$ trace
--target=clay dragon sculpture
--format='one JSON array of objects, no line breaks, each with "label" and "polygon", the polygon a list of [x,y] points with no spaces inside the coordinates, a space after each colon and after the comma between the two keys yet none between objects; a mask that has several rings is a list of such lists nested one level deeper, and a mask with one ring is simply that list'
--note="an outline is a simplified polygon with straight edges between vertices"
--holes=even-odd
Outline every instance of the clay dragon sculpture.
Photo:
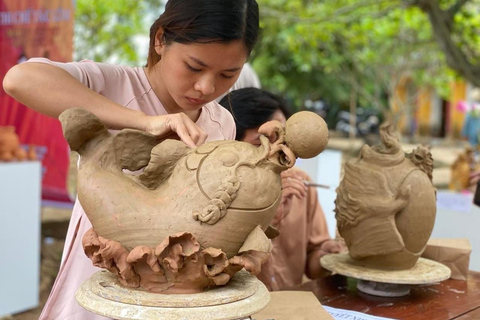
[{"label": "clay dragon sculpture", "polygon": [[[185,293],[198,292],[206,288],[226,284],[234,274],[243,268],[254,274],[258,273],[272,246],[266,235],[276,233],[269,226],[281,198],[280,173],[294,165],[297,156],[309,157],[317,155],[324,149],[328,140],[328,131],[324,120],[313,112],[299,113],[290,118],[285,130],[278,122],[270,122],[260,128],[262,145],[258,147],[243,142],[231,141],[212,141],[191,150],[179,140],[165,140],[159,143],[155,136],[137,130],[125,129],[114,135],[91,113],[82,109],[68,109],[60,115],[65,137],[71,148],[80,154],[77,188],[79,200],[93,226],[83,239],[84,250],[94,265],[105,268],[118,275],[122,285],[134,288],[142,287],[152,292],[173,293]],[[272,144],[268,137],[275,137]]]},{"label": "clay dragon sculpture", "polygon": [[350,161],[346,164],[344,177],[337,191],[336,206],[336,216],[339,233],[344,237],[350,257],[365,266],[375,268],[398,269],[407,269],[414,266],[424,249],[433,229],[436,211],[436,191],[432,183],[433,159],[428,149],[422,145],[406,156],[402,150],[393,126],[387,123],[381,126],[381,136],[382,144],[371,148],[367,145],[364,145],[358,158]]}]

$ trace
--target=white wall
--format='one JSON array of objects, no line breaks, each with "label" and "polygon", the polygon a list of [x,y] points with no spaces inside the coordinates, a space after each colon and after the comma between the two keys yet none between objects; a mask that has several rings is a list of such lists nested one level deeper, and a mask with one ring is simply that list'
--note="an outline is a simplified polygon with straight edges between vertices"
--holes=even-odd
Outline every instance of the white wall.
[{"label": "white wall", "polygon": [[435,225],[432,233],[431,238],[468,238],[472,247],[472,252],[470,256],[470,270],[480,271],[480,208],[472,203],[473,196],[468,194],[457,194],[444,191],[438,191],[437,196],[437,211]]},{"label": "white wall", "polygon": [[30,309],[38,306],[39,290],[40,250],[40,233],[41,229],[40,214],[41,184],[41,167],[39,162],[23,162],[21,163],[0,163],[0,317]]}]

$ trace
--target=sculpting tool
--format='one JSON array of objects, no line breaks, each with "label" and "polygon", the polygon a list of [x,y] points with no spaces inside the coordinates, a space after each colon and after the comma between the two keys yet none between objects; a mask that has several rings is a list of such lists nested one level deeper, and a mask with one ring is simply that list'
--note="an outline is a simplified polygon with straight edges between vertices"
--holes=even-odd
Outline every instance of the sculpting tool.
[{"label": "sculpting tool", "polygon": [[330,189],[330,186],[325,185],[316,183],[315,182],[307,181],[303,181],[304,184],[309,187],[315,187],[319,188]]}]

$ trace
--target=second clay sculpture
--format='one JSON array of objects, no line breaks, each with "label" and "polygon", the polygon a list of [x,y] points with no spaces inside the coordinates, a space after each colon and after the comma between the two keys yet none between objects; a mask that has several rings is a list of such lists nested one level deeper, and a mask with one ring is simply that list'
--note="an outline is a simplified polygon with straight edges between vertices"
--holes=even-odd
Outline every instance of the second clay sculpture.
[{"label": "second clay sculpture", "polygon": [[432,183],[433,159],[429,150],[425,147],[419,147],[406,156],[402,149],[393,126],[385,123],[381,128],[381,136],[382,144],[371,148],[367,144],[363,147],[358,158],[350,161],[346,164],[344,177],[337,191],[336,207],[335,211],[339,233],[344,238],[351,257],[364,266],[379,269],[401,270],[413,267],[424,249],[433,229],[436,211],[436,191]]}]

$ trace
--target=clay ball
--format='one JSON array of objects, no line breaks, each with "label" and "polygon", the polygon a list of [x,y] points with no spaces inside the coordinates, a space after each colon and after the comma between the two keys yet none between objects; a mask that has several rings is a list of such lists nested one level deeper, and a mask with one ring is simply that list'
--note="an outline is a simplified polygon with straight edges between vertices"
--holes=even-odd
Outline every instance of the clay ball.
[{"label": "clay ball", "polygon": [[313,112],[306,111],[302,111],[294,114],[286,121],[286,134],[285,138],[287,146],[294,152],[297,157],[306,159],[315,157],[326,148],[328,141],[328,127],[322,117]]}]

